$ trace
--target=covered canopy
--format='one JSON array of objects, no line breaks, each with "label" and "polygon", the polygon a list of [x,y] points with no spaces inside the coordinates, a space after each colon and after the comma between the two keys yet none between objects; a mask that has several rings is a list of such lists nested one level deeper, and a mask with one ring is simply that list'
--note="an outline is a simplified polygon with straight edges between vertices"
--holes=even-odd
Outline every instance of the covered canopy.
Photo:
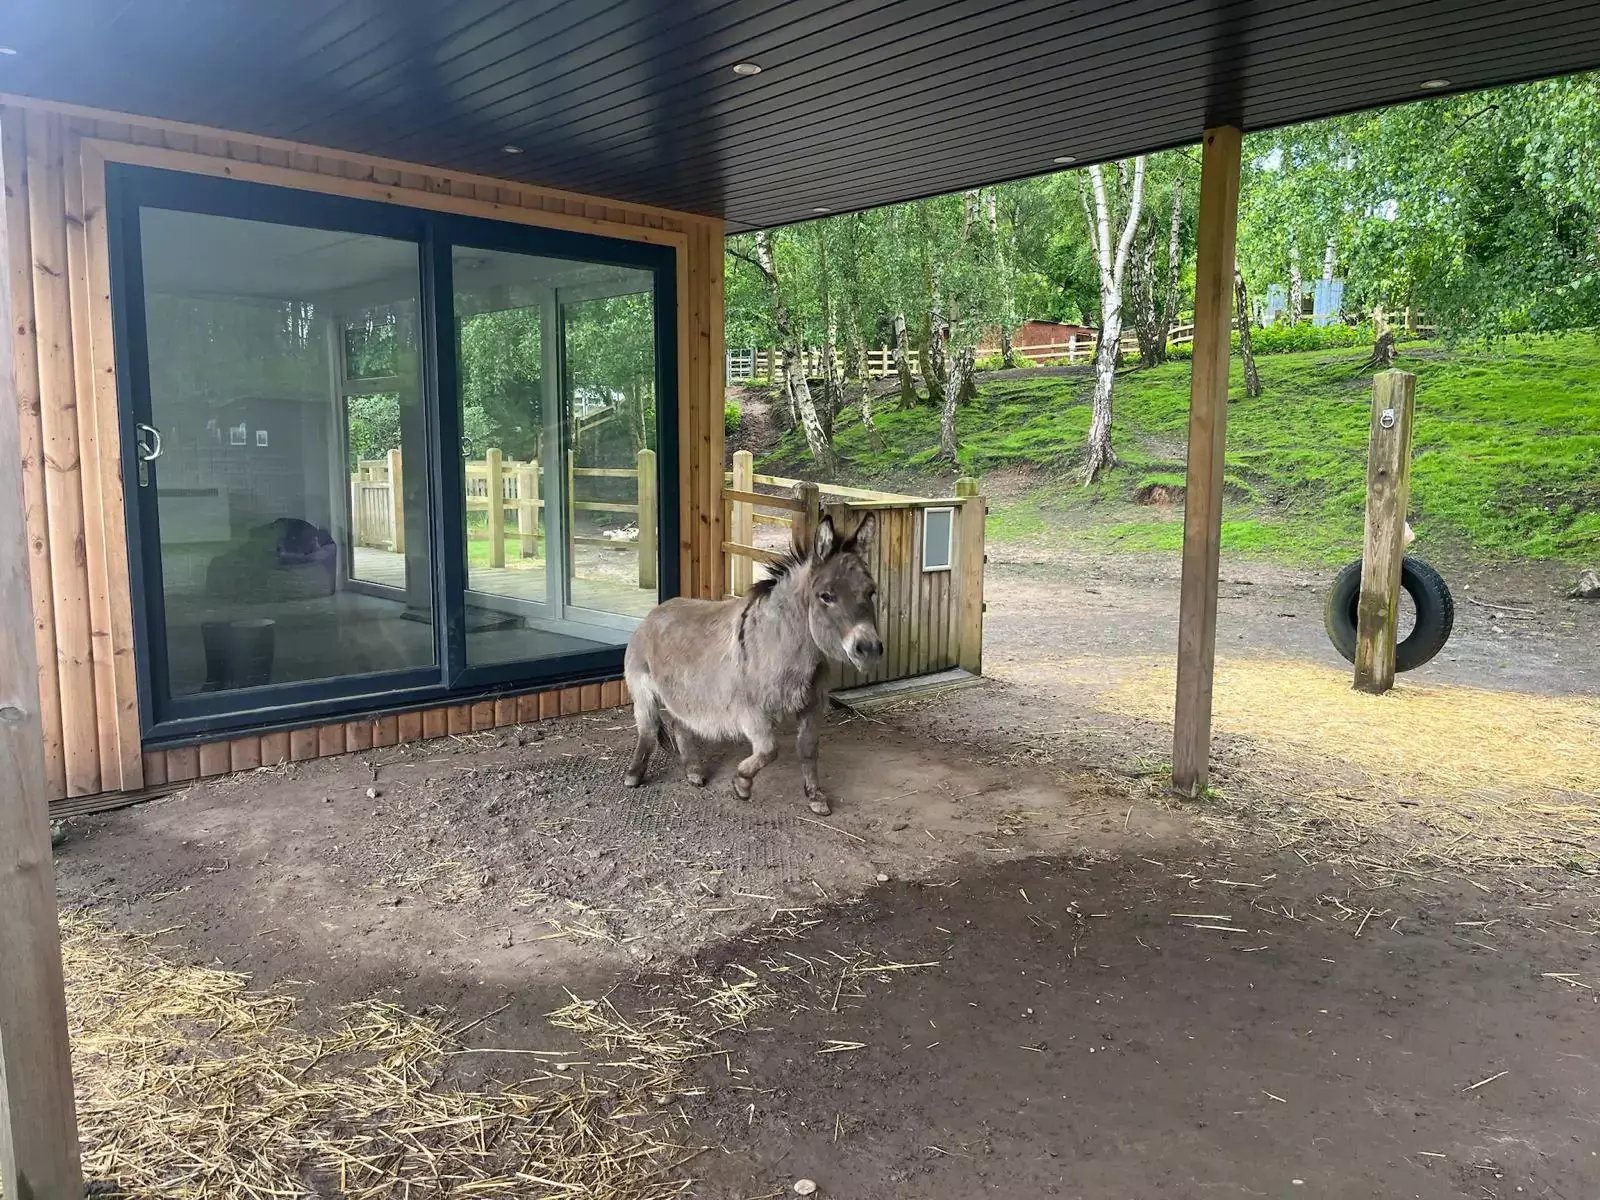
[{"label": "covered canopy", "polygon": [[1261,129],[1439,94],[1600,67],[1600,5],[1584,0],[1508,4],[1500,0],[740,0],[302,0],[286,5],[247,0],[15,0],[0,25],[0,91],[262,135],[723,217],[734,231],[901,201],[1197,141],[1209,125]]}]

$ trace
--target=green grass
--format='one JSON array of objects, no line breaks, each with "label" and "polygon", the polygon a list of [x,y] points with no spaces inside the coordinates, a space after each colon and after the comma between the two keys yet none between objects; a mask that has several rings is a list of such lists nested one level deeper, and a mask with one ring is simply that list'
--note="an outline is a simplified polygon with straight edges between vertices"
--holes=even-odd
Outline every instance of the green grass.
[{"label": "green grass", "polygon": [[[1593,560],[1600,555],[1600,337],[1577,333],[1457,349],[1403,344],[1398,367],[1418,374],[1411,515],[1424,544],[1448,544],[1487,559]],[[1131,503],[1141,486],[1182,487],[1190,365],[1175,361],[1151,371],[1129,371],[1117,380],[1114,441],[1120,464],[1092,488],[1081,488],[1077,477],[1088,426],[1091,382],[1086,376],[983,380],[979,399],[958,415],[962,473],[1030,467],[1043,482],[1021,497],[996,503],[989,528],[996,541],[1082,541],[1137,550],[1176,550],[1182,541],[1181,519],[1173,512]],[[1307,563],[1341,562],[1360,551],[1370,404],[1370,374],[1355,372],[1368,353],[1366,346],[1261,356],[1264,394],[1245,398],[1240,364],[1234,363],[1229,419],[1223,547],[1227,550]],[[844,420],[837,439],[847,481],[865,481],[950,471],[936,462],[938,414],[930,405],[903,412],[886,404],[877,414],[885,447],[873,451],[857,421]],[[796,468],[804,450],[792,438],[779,447],[769,466]]]}]

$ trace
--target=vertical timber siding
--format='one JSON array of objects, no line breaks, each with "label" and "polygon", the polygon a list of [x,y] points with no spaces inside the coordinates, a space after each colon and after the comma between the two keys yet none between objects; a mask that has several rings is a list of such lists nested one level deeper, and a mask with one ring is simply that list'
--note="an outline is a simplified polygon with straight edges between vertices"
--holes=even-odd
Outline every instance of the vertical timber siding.
[{"label": "vertical timber siding", "polygon": [[124,161],[674,246],[677,252],[681,591],[711,598],[722,593],[723,359],[723,224],[719,220],[315,148],[127,116],[31,104],[0,109],[0,145],[4,184],[3,241],[14,320],[11,395],[21,414],[22,477],[49,796],[56,799],[122,791],[284,762],[615,705],[626,698],[619,680],[406,713],[381,714],[170,750],[145,751],[141,745],[121,458],[124,436],[117,401],[104,199],[106,162]]}]

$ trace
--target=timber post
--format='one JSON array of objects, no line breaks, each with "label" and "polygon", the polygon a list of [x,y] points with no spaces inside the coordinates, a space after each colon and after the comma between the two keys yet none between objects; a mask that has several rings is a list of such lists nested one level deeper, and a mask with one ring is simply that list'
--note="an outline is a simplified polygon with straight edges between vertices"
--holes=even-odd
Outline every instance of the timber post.
[{"label": "timber post", "polygon": [[796,514],[793,523],[793,543],[805,553],[809,553],[814,543],[815,535],[820,525],[821,515],[820,489],[816,483],[802,482],[795,487],[796,496],[804,506],[804,511]]},{"label": "timber post", "polygon": [[[0,780],[9,781],[0,787],[0,1193],[29,1200],[80,1200],[84,1195],[75,1111],[43,746],[42,704],[29,565],[30,551],[19,463],[24,461],[13,337],[0,337],[0,476]],[[0,231],[0,277],[7,277],[20,232],[8,226],[13,210],[6,205],[7,219]],[[11,287],[0,286],[0,329],[13,329]],[[21,180],[10,177],[11,157],[7,155],[5,189],[21,188]]]},{"label": "timber post", "polygon": [[490,541],[490,565],[497,568],[505,566],[505,511],[503,458],[501,449],[491,448],[486,451],[488,518],[488,530]]},{"label": "timber post", "polygon": [[537,459],[518,466],[516,473],[516,483],[518,500],[517,519],[521,558],[526,559],[537,558],[539,547],[539,531],[538,486],[539,468]]},{"label": "timber post", "polygon": [[[731,502],[729,541],[747,546],[754,545],[754,512],[751,503],[736,500]],[[752,452],[742,449],[732,455],[732,486],[733,491],[754,492],[754,460]],[[746,555],[732,555],[729,560],[731,573],[730,588],[734,595],[744,596],[754,583],[754,561]]]},{"label": "timber post", "polygon": [[955,616],[959,667],[976,675],[982,673],[984,610],[986,499],[980,494],[978,479],[963,478],[956,481],[955,495],[963,501],[956,515],[956,545],[953,564],[958,595]]},{"label": "timber post", "polygon": [[387,453],[387,459],[393,551],[397,554],[405,554],[405,523],[403,488],[403,458],[400,448],[392,448]]},{"label": "timber post", "polygon": [[1174,729],[1173,786],[1180,793],[1197,796],[1208,783],[1210,750],[1232,306],[1241,156],[1241,131],[1225,125],[1207,131],[1203,142],[1195,285],[1195,302]]},{"label": "timber post", "polygon": [[1353,687],[1377,695],[1392,689],[1394,683],[1399,598],[1405,544],[1416,377],[1408,372],[1389,370],[1374,375],[1367,481],[1367,492]]},{"label": "timber post", "polygon": [[638,585],[641,590],[655,591],[658,585],[657,568],[657,485],[656,452],[647,448],[637,452],[637,520]]}]

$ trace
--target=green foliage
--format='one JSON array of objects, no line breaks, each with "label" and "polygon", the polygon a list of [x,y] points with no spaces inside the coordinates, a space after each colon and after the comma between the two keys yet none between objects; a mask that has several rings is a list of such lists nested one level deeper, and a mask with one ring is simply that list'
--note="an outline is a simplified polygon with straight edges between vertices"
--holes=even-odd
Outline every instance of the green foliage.
[{"label": "green foliage", "polygon": [[[979,372],[989,372],[1007,369],[1005,365],[1003,355],[999,352],[975,359],[974,369]],[[1013,352],[1013,366],[1018,369],[1035,367],[1035,362],[1022,354]]]},{"label": "green foliage", "polygon": [[[1257,356],[1361,346],[1371,347],[1376,339],[1372,327],[1335,324],[1320,327],[1305,323],[1294,325],[1274,325],[1252,329],[1252,348]],[[1186,360],[1192,359],[1192,345],[1185,343],[1169,347],[1169,357]],[[1235,330],[1231,336],[1231,348],[1235,354],[1240,351],[1240,334]]]},{"label": "green foliage", "polygon": [[741,419],[741,408],[737,401],[726,400],[724,410],[724,418],[725,434],[730,436],[736,433]]},{"label": "green foliage", "polygon": [[1600,75],[1590,74],[1406,105],[1254,135],[1248,139],[1241,203],[1240,258],[1252,283],[1287,280],[1292,253],[1307,280],[1319,276],[1325,247],[1332,239],[1340,272],[1347,278],[1346,308],[1417,307],[1454,337],[1568,329],[1600,322],[1600,184],[1593,166],[1595,145],[1600,142]]},{"label": "green foliage", "polygon": [[[1482,556],[1590,560],[1600,551],[1600,405],[1600,336],[1577,333],[1450,351],[1431,347],[1400,359],[1400,366],[1419,375],[1412,497],[1413,524],[1424,544],[1458,544]],[[1050,480],[1019,501],[996,506],[990,531],[995,538],[1075,538],[1117,548],[1173,552],[1181,546],[1182,523],[1173,513],[1131,506],[1137,488],[1151,482],[1181,487],[1189,394],[1189,364],[1178,362],[1128,374],[1119,382],[1116,450],[1123,464],[1091,489],[1077,486],[1093,381],[1083,376],[1021,377],[986,381],[979,401],[959,411],[963,474],[1025,467]],[[1360,554],[1365,491],[1365,452],[1370,416],[1370,375],[1355,372],[1368,353],[1364,342],[1354,347],[1273,354],[1262,359],[1264,397],[1248,400],[1236,359],[1229,412],[1224,549],[1300,562],[1338,563]],[[876,451],[855,425],[840,430],[847,477],[870,481],[931,464],[937,413],[922,408],[881,410],[878,422],[886,446]]]}]

